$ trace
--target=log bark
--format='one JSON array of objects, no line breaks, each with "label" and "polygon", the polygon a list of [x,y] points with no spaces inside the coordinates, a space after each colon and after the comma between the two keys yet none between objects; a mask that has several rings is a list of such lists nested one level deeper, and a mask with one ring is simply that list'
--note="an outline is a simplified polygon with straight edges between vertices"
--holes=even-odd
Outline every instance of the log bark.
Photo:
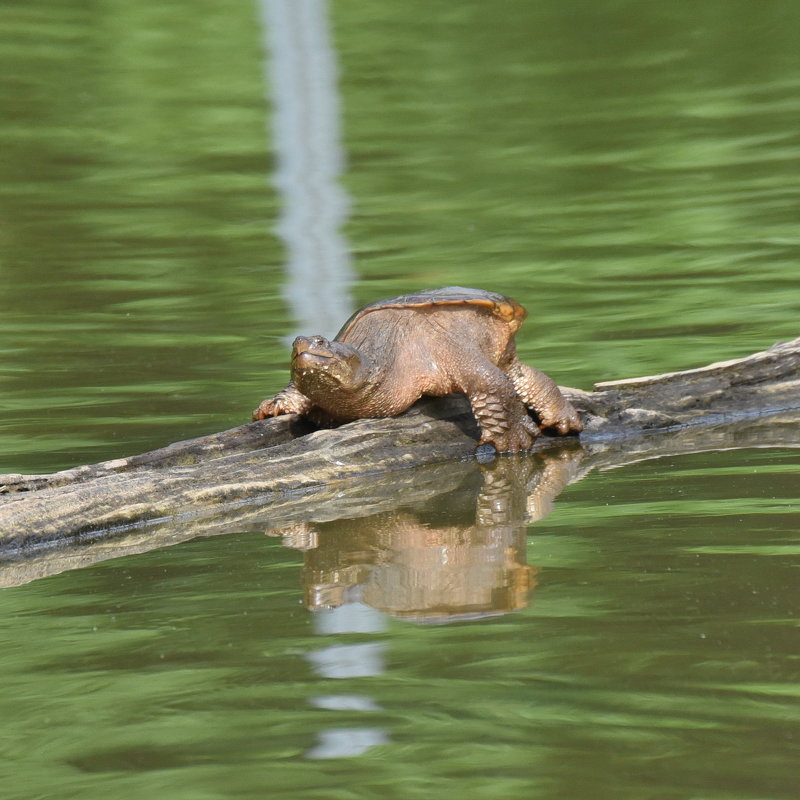
[{"label": "log bark", "polygon": [[[411,495],[430,498],[455,481],[480,474],[480,462],[492,458],[486,453],[475,455],[478,432],[464,397],[427,399],[399,418],[359,421],[330,430],[314,430],[303,420],[289,416],[253,423],[127,458],[78,467],[48,475],[0,475],[0,555],[14,576],[0,581],[7,584],[131,552],[146,550],[198,536],[359,515],[362,509],[389,508]],[[580,437],[539,437],[533,453],[569,451],[576,466],[568,480],[577,480],[592,469],[620,465],[644,458],[729,447],[800,445],[800,338],[743,358],[679,372],[596,384],[592,392],[562,388],[582,414],[586,427]],[[54,555],[52,549],[77,544]]]}]

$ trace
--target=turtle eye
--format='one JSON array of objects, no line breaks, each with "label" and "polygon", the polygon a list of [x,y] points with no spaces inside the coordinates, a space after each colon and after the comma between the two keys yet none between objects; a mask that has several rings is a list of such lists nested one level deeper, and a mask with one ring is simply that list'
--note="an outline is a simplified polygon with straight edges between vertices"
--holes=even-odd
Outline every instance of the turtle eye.
[{"label": "turtle eye", "polygon": [[312,346],[317,347],[324,347],[326,343],[325,338],[319,335],[314,335],[316,336],[311,337]]}]

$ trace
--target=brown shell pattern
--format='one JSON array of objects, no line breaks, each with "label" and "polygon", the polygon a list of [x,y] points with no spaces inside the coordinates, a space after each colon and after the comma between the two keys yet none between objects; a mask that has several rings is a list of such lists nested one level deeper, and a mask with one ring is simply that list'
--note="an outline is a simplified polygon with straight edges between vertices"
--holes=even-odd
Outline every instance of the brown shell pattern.
[{"label": "brown shell pattern", "polygon": [[477,289],[472,289],[461,287],[445,287],[439,289],[425,290],[418,293],[373,302],[356,311],[342,327],[336,338],[342,337],[357,321],[370,312],[387,309],[418,309],[451,306],[470,306],[490,313],[504,322],[509,324],[515,333],[527,315],[526,310],[514,300],[499,294]]}]

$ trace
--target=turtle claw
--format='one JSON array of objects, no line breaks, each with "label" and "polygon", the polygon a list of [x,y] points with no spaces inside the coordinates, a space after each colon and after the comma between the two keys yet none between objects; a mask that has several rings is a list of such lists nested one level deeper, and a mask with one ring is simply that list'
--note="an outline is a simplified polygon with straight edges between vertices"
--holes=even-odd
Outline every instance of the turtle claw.
[{"label": "turtle claw", "polygon": [[306,414],[312,407],[311,402],[293,384],[289,384],[286,388],[279,392],[273,397],[265,399],[252,413],[252,420],[256,421],[285,414]]},{"label": "turtle claw", "polygon": [[510,426],[503,424],[496,424],[489,428],[484,428],[478,449],[489,443],[498,453],[511,453],[524,452],[531,449],[535,440],[540,435],[540,429],[526,413],[515,418]]},{"label": "turtle claw", "polygon": [[564,403],[566,407],[560,409],[561,414],[555,415],[543,415],[541,422],[541,427],[556,430],[559,434],[564,435],[571,433],[580,433],[583,429],[583,424],[577,411],[571,404]]},{"label": "turtle claw", "polygon": [[252,413],[252,421],[258,421],[285,413],[280,407],[277,396],[273,398],[265,399]]}]

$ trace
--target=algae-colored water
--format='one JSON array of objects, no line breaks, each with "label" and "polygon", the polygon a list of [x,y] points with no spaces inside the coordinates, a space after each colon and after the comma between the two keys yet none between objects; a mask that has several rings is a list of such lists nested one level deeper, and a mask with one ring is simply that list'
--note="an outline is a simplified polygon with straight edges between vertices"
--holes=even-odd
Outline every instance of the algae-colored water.
[{"label": "algae-colored water", "polygon": [[[800,9],[792,2],[629,3],[623,2],[388,3],[296,0],[301,26],[286,21],[281,3],[43,2],[0,7],[0,471],[37,472],[121,456],[242,423],[256,403],[286,381],[287,336],[324,315],[326,299],[355,304],[431,285],[481,286],[513,295],[531,311],[519,338],[520,355],[568,385],[689,367],[746,354],[800,334]],[[192,541],[1,589],[0,797],[6,798],[429,798],[666,798],[792,800],[797,796],[800,453],[788,448],[696,453],[593,474],[567,488],[522,538],[473,541],[464,532],[465,508],[444,502],[389,526],[385,517],[322,526],[312,550],[298,550],[256,529]],[[493,611],[430,626],[407,613],[414,569],[436,589],[458,579],[426,562],[435,546],[477,569],[494,558],[513,579],[492,597]],[[295,66],[322,49],[312,30],[327,32],[323,80],[281,95],[275,47],[299,29],[301,45],[286,48]],[[348,588],[338,610],[310,611],[311,592],[337,574]],[[332,115],[281,140],[296,97]],[[286,161],[310,143],[310,171],[292,179]]]}]

